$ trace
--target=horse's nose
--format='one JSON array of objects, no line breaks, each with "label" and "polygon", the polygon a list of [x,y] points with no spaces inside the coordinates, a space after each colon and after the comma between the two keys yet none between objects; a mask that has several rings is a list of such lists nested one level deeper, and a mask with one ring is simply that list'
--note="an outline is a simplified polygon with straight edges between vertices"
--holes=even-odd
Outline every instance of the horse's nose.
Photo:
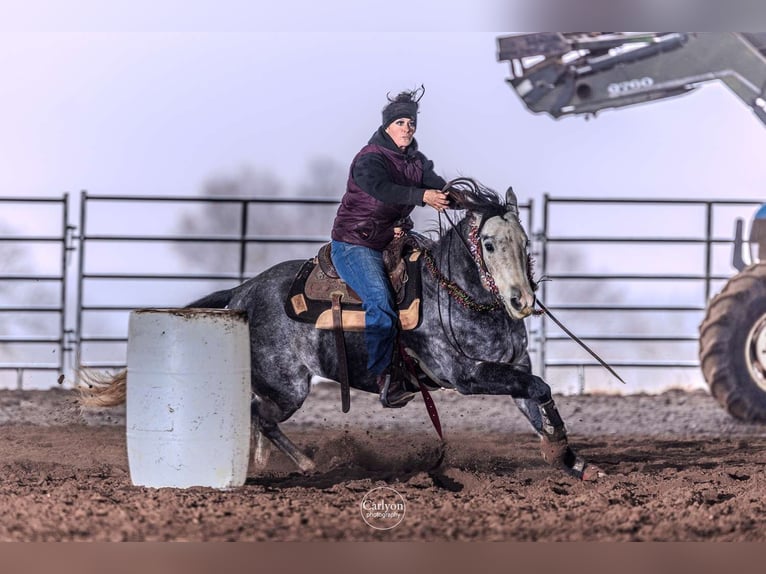
[{"label": "horse's nose", "polygon": [[534,306],[535,302],[534,294],[520,291],[515,289],[510,299],[510,303],[513,309],[520,313],[531,310]]}]

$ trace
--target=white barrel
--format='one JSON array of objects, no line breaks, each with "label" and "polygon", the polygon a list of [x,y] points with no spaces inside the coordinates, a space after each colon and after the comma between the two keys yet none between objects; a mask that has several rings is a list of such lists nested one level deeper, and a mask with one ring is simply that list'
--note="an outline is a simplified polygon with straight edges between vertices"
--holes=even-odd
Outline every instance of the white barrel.
[{"label": "white barrel", "polygon": [[140,309],[130,313],[127,361],[126,432],[130,474],[133,485],[155,487],[179,487],[203,486],[224,489],[243,485],[246,479],[250,444],[250,346],[246,314],[240,310],[192,309]]}]

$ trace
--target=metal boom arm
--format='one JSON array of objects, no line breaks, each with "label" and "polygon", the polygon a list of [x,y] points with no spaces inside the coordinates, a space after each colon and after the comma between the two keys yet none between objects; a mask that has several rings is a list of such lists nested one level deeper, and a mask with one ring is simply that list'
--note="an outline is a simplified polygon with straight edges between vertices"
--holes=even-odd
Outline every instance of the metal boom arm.
[{"label": "metal boom arm", "polygon": [[515,35],[498,38],[498,61],[510,61],[512,77],[507,80],[528,108],[535,113],[545,112],[556,118],[569,115],[594,115],[603,109],[627,106],[686,94],[705,82],[720,80],[751,108],[760,120],[766,125],[766,33],[692,33],[670,32],[664,33],[545,33]]}]

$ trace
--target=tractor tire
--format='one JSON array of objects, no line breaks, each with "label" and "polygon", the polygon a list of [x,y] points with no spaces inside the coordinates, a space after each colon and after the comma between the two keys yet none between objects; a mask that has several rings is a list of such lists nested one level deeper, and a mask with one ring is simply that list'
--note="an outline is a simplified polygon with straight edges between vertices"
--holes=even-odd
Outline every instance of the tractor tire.
[{"label": "tractor tire", "polygon": [[699,328],[699,355],[702,372],[713,396],[731,416],[741,421],[766,423],[766,262],[761,262],[747,267],[728,281],[722,291],[711,300],[704,319]]}]

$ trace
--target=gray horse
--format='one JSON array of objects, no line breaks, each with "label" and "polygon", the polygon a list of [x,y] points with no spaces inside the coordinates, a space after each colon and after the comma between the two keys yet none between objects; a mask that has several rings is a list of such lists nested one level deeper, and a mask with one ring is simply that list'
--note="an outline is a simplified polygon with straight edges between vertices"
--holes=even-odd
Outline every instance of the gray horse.
[{"label": "gray horse", "polygon": [[[417,328],[400,334],[400,345],[430,388],[455,388],[460,394],[510,395],[540,437],[543,457],[550,464],[584,480],[593,480],[604,474],[594,465],[587,463],[569,447],[564,424],[552,399],[550,386],[531,372],[524,318],[534,312],[535,298],[527,236],[519,220],[517,197],[509,189],[504,202],[497,194],[466,178],[451,181],[447,188],[454,207],[465,211],[465,216],[425,246],[421,260],[422,290],[422,319]],[[313,469],[315,464],[278,427],[293,415],[309,396],[313,377],[340,381],[340,367],[332,332],[289,319],[283,307],[291,283],[305,261],[285,261],[234,288],[219,291],[191,303],[187,307],[243,309],[249,314],[253,399],[251,407],[253,426],[258,442],[255,452],[256,462],[263,464],[267,437],[305,473]],[[346,333],[348,379],[352,388],[378,393],[375,377],[367,372],[363,333]],[[92,385],[82,402],[86,405],[110,406],[124,401],[127,378],[124,371],[105,384]]]}]

